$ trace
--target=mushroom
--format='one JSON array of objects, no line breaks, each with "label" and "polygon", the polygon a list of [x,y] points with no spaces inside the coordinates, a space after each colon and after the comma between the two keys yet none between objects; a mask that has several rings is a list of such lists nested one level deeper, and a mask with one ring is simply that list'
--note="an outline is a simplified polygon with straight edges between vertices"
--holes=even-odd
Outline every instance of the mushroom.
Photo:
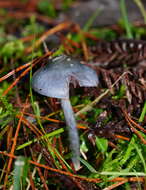
[{"label": "mushroom", "polygon": [[80,62],[65,55],[61,55],[61,56],[56,57],[49,60],[49,63],[42,67],[34,73],[33,77],[32,78],[32,88],[38,93],[45,96],[50,97],[58,98],[61,100],[61,104],[64,114],[69,134],[70,148],[72,152],[72,159],[75,170],[79,170],[80,166],[79,155],[80,157],[80,148],[78,132],[76,126],[76,122],[74,114],[69,98],[69,84],[71,83],[78,82],[78,83],[81,87],[85,86],[86,87],[93,87],[98,85],[98,79],[97,75],[95,71],[89,67],[82,64]]}]

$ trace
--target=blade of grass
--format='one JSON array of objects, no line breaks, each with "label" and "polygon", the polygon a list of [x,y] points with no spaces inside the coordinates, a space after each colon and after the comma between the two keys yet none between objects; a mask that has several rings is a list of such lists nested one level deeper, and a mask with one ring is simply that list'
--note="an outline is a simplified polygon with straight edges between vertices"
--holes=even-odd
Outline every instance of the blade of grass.
[{"label": "blade of grass", "polygon": [[107,151],[108,145],[108,140],[104,138],[100,138],[97,136],[96,135],[95,142],[96,146],[100,152],[105,153]]},{"label": "blade of grass", "polygon": [[144,19],[144,23],[146,24],[146,11],[142,2],[140,1],[142,0],[133,0],[135,3],[139,8],[142,15]]},{"label": "blade of grass", "polygon": [[88,20],[83,28],[83,31],[86,32],[87,32],[92,25],[94,21],[99,14],[101,10],[100,10],[98,7]]},{"label": "blade of grass", "polygon": [[19,156],[15,161],[14,166],[14,178],[13,189],[15,190],[19,190],[25,188],[26,179],[28,171],[29,166],[28,159],[24,158],[26,157]]},{"label": "blade of grass", "polygon": [[114,172],[102,171],[104,172],[99,172],[100,175],[104,175],[117,176],[146,176],[146,173],[142,172],[120,172],[122,171],[118,172]]},{"label": "blade of grass", "polygon": [[146,162],[141,152],[141,150],[142,149],[138,148],[137,144],[134,144],[134,146],[140,158],[144,168],[145,173],[146,175]]},{"label": "blade of grass", "polygon": [[123,19],[126,31],[127,37],[129,38],[133,38],[132,32],[131,29],[130,24],[128,20],[127,12],[126,7],[125,0],[120,0],[120,6]]},{"label": "blade of grass", "polygon": [[94,166],[91,166],[88,162],[83,159],[79,157],[78,159],[80,160],[82,164],[83,164],[87,167],[90,172],[95,173],[99,173],[92,167]]},{"label": "blade of grass", "polygon": [[136,138],[132,137],[130,142],[129,143],[126,151],[124,155],[123,156],[122,161],[121,159],[120,164],[121,166],[127,162],[131,155],[134,148],[134,146],[133,146],[135,143],[135,139]]},{"label": "blade of grass", "polygon": [[52,137],[64,132],[64,130],[65,129],[62,128],[58,129],[50,133],[44,135],[39,138],[36,138],[23,144],[18,146],[16,150],[19,150],[24,148],[30,145],[31,144],[43,139],[47,137],[48,138]]},{"label": "blade of grass", "polygon": [[145,100],[144,106],[141,113],[140,117],[138,121],[141,122],[145,121],[144,120],[144,118],[146,114],[146,102]]}]

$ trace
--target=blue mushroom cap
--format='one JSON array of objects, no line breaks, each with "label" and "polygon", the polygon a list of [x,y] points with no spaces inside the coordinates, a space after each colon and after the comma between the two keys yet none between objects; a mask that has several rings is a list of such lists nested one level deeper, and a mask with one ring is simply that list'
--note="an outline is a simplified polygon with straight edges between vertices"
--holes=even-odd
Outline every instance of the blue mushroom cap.
[{"label": "blue mushroom cap", "polygon": [[61,55],[50,60],[49,63],[42,67],[34,73],[33,77],[32,78],[32,88],[37,92],[40,94],[50,97],[61,98],[69,98],[69,85],[72,81],[73,79],[78,82],[78,84],[82,87],[92,87],[97,86],[99,82],[98,77],[95,71],[89,67],[82,64],[80,62],[65,55]]}]

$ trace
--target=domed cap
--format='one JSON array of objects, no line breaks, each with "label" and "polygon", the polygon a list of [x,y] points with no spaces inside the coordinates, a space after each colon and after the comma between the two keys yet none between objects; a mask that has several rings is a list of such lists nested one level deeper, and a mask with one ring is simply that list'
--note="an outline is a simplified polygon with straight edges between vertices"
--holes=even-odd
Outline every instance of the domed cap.
[{"label": "domed cap", "polygon": [[69,84],[74,81],[71,80],[75,79],[75,81],[77,81],[80,86],[91,87],[97,86],[99,81],[97,75],[95,71],[89,67],[82,64],[80,62],[65,55],[62,55],[49,60],[49,63],[35,72],[32,78],[32,88],[37,92],[40,94],[50,97],[61,98],[69,98]]}]

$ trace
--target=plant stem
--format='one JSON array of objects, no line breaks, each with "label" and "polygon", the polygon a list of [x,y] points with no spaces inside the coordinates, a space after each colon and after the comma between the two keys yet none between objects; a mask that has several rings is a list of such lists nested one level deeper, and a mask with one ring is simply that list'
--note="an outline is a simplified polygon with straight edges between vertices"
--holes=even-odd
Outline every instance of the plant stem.
[{"label": "plant stem", "polygon": [[146,114],[146,100],[144,103],[144,106],[141,113],[140,117],[138,121],[141,122],[145,121],[144,120],[144,118]]},{"label": "plant stem", "polygon": [[144,19],[144,23],[146,24],[146,13],[145,8],[141,0],[134,0],[134,1],[139,8],[142,15]]},{"label": "plant stem", "polygon": [[70,143],[70,148],[72,152],[73,156],[72,155],[72,159],[74,166],[75,170],[79,170],[80,166],[80,162],[78,158],[80,156],[80,152],[79,139],[78,132],[76,126],[76,122],[73,110],[69,99],[61,99],[61,104],[64,114],[67,126],[68,126],[69,139]]}]

